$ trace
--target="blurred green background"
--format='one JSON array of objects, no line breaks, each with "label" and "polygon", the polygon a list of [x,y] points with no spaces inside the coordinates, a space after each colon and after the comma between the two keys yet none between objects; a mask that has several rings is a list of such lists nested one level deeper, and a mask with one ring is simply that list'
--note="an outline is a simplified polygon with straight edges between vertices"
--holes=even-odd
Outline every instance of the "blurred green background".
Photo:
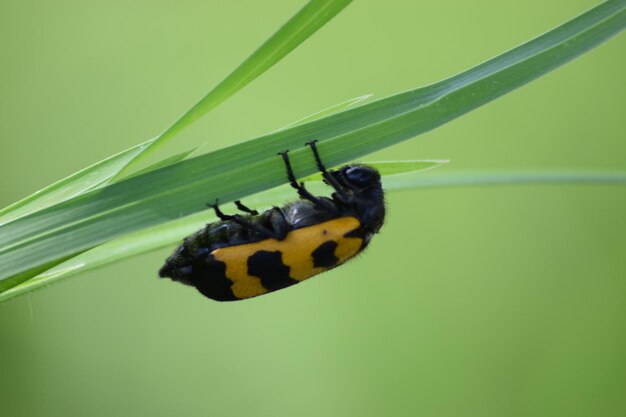
[{"label": "blurred green background", "polygon": [[[536,185],[418,190],[390,193],[388,223],[364,256],[342,268],[285,291],[240,303],[222,304],[206,300],[192,289],[155,277],[170,248],[125,261],[0,305],[0,413],[4,416],[315,416],[626,416],[626,188],[618,186]],[[0,144],[0,206],[6,205],[70,173],[159,133],[247,56],[302,5],[302,1],[88,1],[1,0],[0,5]],[[378,98],[448,77],[540,34],[595,5],[595,0],[564,1],[357,1],[281,63],[179,137],[171,152],[205,141],[209,151],[271,131],[325,107],[370,92]],[[570,64],[501,99],[432,132],[366,159],[451,159],[445,170],[624,170],[626,166],[626,37],[622,35]]]}]

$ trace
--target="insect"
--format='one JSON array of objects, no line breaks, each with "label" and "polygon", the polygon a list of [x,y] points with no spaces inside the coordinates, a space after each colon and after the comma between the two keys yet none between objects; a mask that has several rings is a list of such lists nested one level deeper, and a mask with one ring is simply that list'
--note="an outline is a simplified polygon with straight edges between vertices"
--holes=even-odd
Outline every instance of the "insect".
[{"label": "insect", "polygon": [[284,162],[290,185],[297,190],[300,199],[280,207],[274,207],[260,214],[236,200],[236,207],[245,214],[226,215],[220,209],[217,201],[211,205],[220,221],[207,224],[205,228],[186,238],[168,259],[160,270],[159,275],[194,287],[209,298],[220,301],[232,301],[250,298],[285,288],[340,265],[363,250],[383,225],[385,214],[384,196],[379,173],[372,167],[355,164],[347,165],[335,170],[328,171],[323,164],[316,146],[316,140],[308,143],[325,183],[334,189],[331,198],[314,196],[295,177],[287,151],[279,153]]}]

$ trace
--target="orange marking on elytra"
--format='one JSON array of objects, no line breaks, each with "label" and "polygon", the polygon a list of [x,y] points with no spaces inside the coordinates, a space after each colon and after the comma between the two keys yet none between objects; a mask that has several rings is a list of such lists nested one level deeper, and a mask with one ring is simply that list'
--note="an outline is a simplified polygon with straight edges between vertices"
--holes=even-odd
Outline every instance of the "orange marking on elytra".
[{"label": "orange marking on elytra", "polygon": [[327,270],[327,268],[315,267],[313,263],[312,252],[325,242],[332,241],[336,242],[335,256],[339,259],[338,265],[343,263],[358,252],[361,248],[363,240],[357,237],[345,237],[344,235],[360,227],[360,221],[354,217],[341,217],[318,224],[293,230],[283,240],[269,239],[257,242],[220,248],[212,252],[214,258],[226,265],[226,277],[233,282],[232,287],[233,294],[239,298],[247,298],[266,293],[267,289],[262,284],[260,278],[249,275],[247,261],[249,257],[259,251],[282,252],[282,263],[290,268],[290,276],[296,280],[301,281]]}]

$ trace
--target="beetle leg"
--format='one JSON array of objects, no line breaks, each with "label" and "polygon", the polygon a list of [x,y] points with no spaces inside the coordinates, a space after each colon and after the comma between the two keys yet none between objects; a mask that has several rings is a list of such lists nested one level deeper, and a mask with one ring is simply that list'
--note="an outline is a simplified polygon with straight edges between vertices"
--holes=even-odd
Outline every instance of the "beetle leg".
[{"label": "beetle leg", "polygon": [[296,189],[300,197],[310,201],[319,208],[336,213],[337,209],[329,204],[325,201],[313,195],[305,188],[304,183],[298,183],[295,177],[288,155],[288,150],[283,152],[279,152],[278,155],[281,155],[285,164],[289,181],[291,186]]},{"label": "beetle leg", "polygon": [[274,238],[280,240],[280,236],[271,230],[269,229],[254,223],[244,218],[240,215],[230,215],[224,214],[221,210],[218,205],[218,200],[213,204],[207,204],[214,209],[216,215],[220,220],[225,221],[231,221],[238,224],[247,229],[256,232],[265,237],[270,238]]},{"label": "beetle leg", "polygon": [[313,153],[315,160],[316,164],[322,175],[326,183],[333,187],[335,190],[339,200],[343,203],[348,203],[351,201],[351,197],[345,191],[346,188],[352,191],[353,187],[348,184],[344,181],[341,181],[334,177],[326,168],[322,162],[316,144],[318,140],[314,140],[306,143],[311,149]]},{"label": "beetle leg", "polygon": [[219,219],[223,221],[228,220],[232,220],[233,216],[224,214],[219,207],[219,200],[216,199],[214,204],[208,203],[207,202],[207,206],[211,207],[214,211],[216,215]]},{"label": "beetle leg", "polygon": [[251,209],[244,205],[240,200],[237,200],[234,202],[236,206],[240,211],[253,215],[259,215],[259,213],[257,210]]}]

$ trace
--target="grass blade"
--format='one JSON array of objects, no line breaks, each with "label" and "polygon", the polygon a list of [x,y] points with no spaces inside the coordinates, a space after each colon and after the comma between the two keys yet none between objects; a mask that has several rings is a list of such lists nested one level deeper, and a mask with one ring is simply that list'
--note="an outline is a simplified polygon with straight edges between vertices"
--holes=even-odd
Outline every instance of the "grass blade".
[{"label": "grass blade", "polygon": [[281,60],[344,9],[353,0],[311,0],[229,75],[169,127],[157,137],[155,141],[128,166],[133,164],[153,152],[187,127],[226,100]]},{"label": "grass blade", "polygon": [[138,171],[132,174],[132,176],[136,176],[168,166],[184,160],[191,154],[199,148],[199,146],[197,146],[169,157],[161,160]]},{"label": "grass blade", "polygon": [[[352,0],[311,0],[280,29],[235,70],[178,120],[156,138],[143,143],[121,152],[54,183],[23,199],[5,208],[0,211],[0,225],[79,195],[120,176],[131,165],[173,137],[196,120],[223,102],[283,58],[334,17],[349,4]],[[180,154],[141,171],[144,172],[180,160]]]},{"label": "grass blade", "polygon": [[[37,289],[57,283],[82,272],[87,271],[143,253],[178,244],[186,236],[200,229],[207,223],[216,219],[211,211],[204,211],[175,221],[129,234],[101,245],[74,257],[42,273],[35,277],[0,294],[0,302],[8,300]],[[626,173],[548,172],[457,172],[423,175],[421,171],[409,172],[405,170],[403,175],[391,175],[383,178],[385,191],[389,192],[422,188],[483,186],[500,185],[552,185],[557,184],[626,185]],[[246,200],[251,206],[263,209],[293,198],[293,190],[287,186],[282,186],[252,197]],[[317,194],[322,194],[329,189],[318,181],[310,184],[311,190]],[[376,163],[366,163],[370,165],[380,165]]]},{"label": "grass blade", "polygon": [[[211,210],[170,222],[161,226],[139,231],[103,244],[67,260],[59,261],[60,265],[51,264],[34,272],[45,271],[25,282],[19,276],[15,278],[15,282],[24,282],[17,288],[6,292],[6,299],[25,292],[51,284],[80,272],[89,270],[139,254],[170,245],[180,241],[185,236],[200,228],[207,222],[215,219]],[[384,162],[365,162],[365,164],[376,167],[383,175],[418,173],[435,168],[448,161],[388,161]],[[283,186],[247,199],[248,202],[261,209],[293,199],[293,190],[287,186]],[[316,174],[302,180],[314,182],[311,190],[321,194],[328,191],[321,182],[321,176]],[[14,287],[13,281],[7,281],[6,288]],[[0,301],[5,298],[0,292]],[[177,157],[184,157],[185,152]]]},{"label": "grass blade", "polygon": [[513,185],[547,185],[560,184],[589,185],[626,185],[626,172],[561,172],[557,171],[551,172],[481,172],[470,171],[466,172],[456,172],[425,175],[397,175],[385,185],[387,190],[398,190],[420,188],[459,187],[472,186]]},{"label": "grass blade", "polygon": [[23,274],[51,261],[83,251],[125,234],[164,223],[205,209],[206,202],[217,199],[226,202],[285,183],[285,173],[277,151],[291,148],[293,165],[300,177],[312,174],[317,169],[308,149],[303,149],[303,143],[314,138],[319,141],[319,149],[327,165],[334,166],[402,141],[439,126],[516,88],[567,62],[623,30],[626,25],[626,0],[606,1],[580,16],[528,43],[456,76],[431,86],[407,92],[259,138],[124,180],[21,218],[0,227],[0,281]]},{"label": "grass blade", "polygon": [[17,202],[0,210],[0,225],[4,224],[31,213],[62,202],[88,191],[106,182],[116,174],[147,147],[151,141],[148,141],[112,156],[52,184]]},{"label": "grass blade", "polygon": [[278,130],[283,130],[299,125],[304,124],[341,111],[345,110],[358,104],[370,98],[373,94],[370,94],[358,97],[357,97],[326,108],[303,118],[292,123]]}]

